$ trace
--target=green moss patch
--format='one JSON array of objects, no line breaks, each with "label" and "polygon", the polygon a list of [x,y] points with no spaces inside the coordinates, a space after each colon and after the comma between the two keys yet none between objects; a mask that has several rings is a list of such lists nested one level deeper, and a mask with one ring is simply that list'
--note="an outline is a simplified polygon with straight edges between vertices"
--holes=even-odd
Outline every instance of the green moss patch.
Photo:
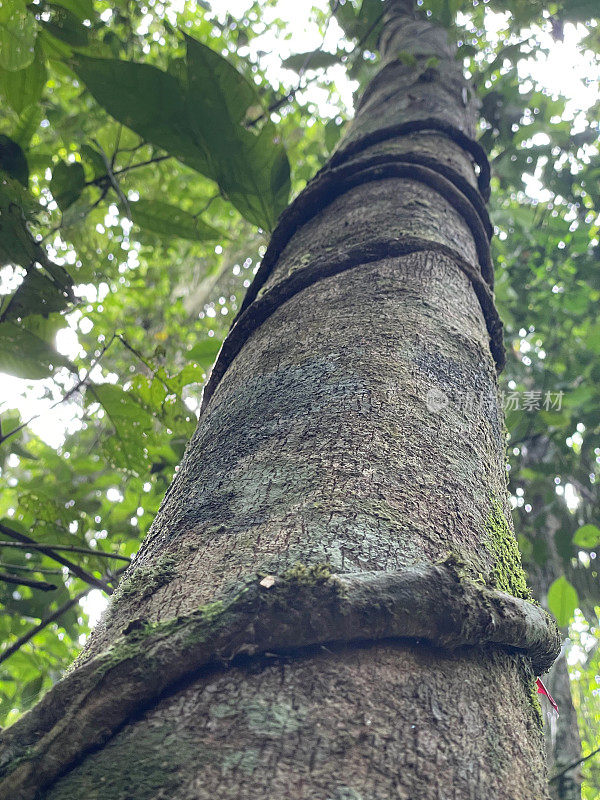
[{"label": "green moss patch", "polygon": [[491,509],[486,524],[486,531],[488,538],[488,544],[494,557],[494,563],[490,575],[490,581],[493,587],[519,598],[527,600],[531,600],[531,593],[527,585],[525,573],[522,566],[521,556],[516,539],[504,515],[501,505],[496,499],[492,499]]}]

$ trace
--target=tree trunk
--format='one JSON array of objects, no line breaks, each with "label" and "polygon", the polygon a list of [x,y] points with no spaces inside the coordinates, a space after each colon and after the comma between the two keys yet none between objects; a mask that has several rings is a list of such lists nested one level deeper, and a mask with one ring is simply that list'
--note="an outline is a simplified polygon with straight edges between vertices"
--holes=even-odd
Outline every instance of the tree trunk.
[{"label": "tree trunk", "polygon": [[199,425],[154,524],[99,629],[72,671],[33,712],[5,734],[3,797],[29,798],[42,787],[45,800],[78,798],[210,800],[259,797],[326,800],[482,800],[539,800],[547,797],[540,712],[532,671],[547,668],[557,652],[557,636],[540,610],[529,602],[507,505],[502,417],[497,398],[496,370],[502,360],[501,334],[490,287],[489,224],[481,196],[487,192],[487,163],[474,141],[476,107],[444,32],[414,15],[407,0],[389,5],[381,41],[383,66],[361,99],[356,118],[330,163],[285,213],[208,383]]},{"label": "tree trunk", "polygon": [[[550,775],[558,777],[549,784],[551,800],[581,800],[581,786],[582,780],[581,765],[576,763],[581,756],[581,742],[576,711],[573,704],[566,655],[564,650],[552,666],[545,683],[556,702],[560,711],[558,719],[546,718],[544,727],[546,752]],[[538,565],[533,558],[527,565],[529,578],[533,594],[543,607],[547,608],[547,595],[549,587],[563,572],[560,555],[557,550],[555,535],[560,528],[561,522],[555,514],[545,512],[545,525],[537,532],[537,536],[545,546],[546,557],[543,565]],[[523,467],[528,467],[551,462],[555,455],[550,441],[547,436],[537,435],[523,444]],[[539,513],[546,503],[544,495],[534,495],[531,499],[534,513]],[[568,637],[568,629],[564,629],[563,635]]]}]

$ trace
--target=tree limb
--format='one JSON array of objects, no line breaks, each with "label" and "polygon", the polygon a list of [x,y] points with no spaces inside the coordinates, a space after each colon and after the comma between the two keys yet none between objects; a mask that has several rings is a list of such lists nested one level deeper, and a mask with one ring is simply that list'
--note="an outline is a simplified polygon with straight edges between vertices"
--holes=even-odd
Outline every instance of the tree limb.
[{"label": "tree limb", "polygon": [[594,756],[600,753],[600,746],[588,754],[572,762],[565,767],[559,772],[553,776],[549,778],[549,784],[559,779],[569,771],[580,764],[581,764],[590,759]]},{"label": "tree limb", "polygon": [[41,412],[32,416],[27,420],[20,424],[4,435],[0,435],[0,444],[23,429],[28,426],[31,422],[65,402],[83,386],[87,381],[92,370],[99,362],[116,337],[114,333],[109,341],[104,345],[99,354],[92,362],[84,377],[79,379],[65,394],[64,396],[49,407],[45,412]]},{"label": "tree limb", "polygon": [[4,546],[22,549],[29,549],[33,548],[39,550],[45,550],[49,548],[59,551],[73,552],[85,554],[124,561],[131,562],[129,557],[119,554],[96,550],[92,548],[70,545],[63,545],[59,543],[42,543],[38,544],[4,541],[0,541],[0,547]]},{"label": "tree limb", "polygon": [[16,640],[16,641],[0,654],[0,663],[6,660],[34,637],[34,636],[60,617],[76,604],[91,591],[91,588],[87,588],[63,604],[54,612],[47,617],[43,619],[35,626]]},{"label": "tree limb", "polygon": [[25,586],[42,591],[53,591],[59,588],[55,585],[45,581],[39,581],[20,577],[17,575],[1,572],[0,573],[0,582],[17,585]]},{"label": "tree limb", "polygon": [[[110,595],[113,593],[113,589],[104,580],[97,578],[76,564],[57,553],[54,549],[39,543],[30,537],[20,533],[0,522],[0,532],[33,549],[38,550],[69,569],[74,575],[90,585],[100,589]],[[4,542],[4,545],[10,546],[13,544]]]}]

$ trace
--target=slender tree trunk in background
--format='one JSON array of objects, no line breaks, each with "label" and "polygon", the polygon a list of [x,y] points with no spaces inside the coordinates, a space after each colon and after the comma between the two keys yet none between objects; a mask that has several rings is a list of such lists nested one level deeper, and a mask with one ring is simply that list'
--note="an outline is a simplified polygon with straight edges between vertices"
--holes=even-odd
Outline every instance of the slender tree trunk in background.
[{"label": "slender tree trunk in background", "polygon": [[[557,775],[563,771],[567,765],[572,764],[581,757],[581,742],[576,711],[573,704],[566,654],[562,653],[552,666],[548,675],[544,682],[557,704],[560,712],[558,719],[546,719],[544,728],[546,752],[550,775]],[[549,545],[547,562],[544,568],[528,572],[533,594],[543,607],[547,607],[547,593],[551,583],[563,573],[555,549],[552,529],[541,532]],[[562,774],[559,779],[550,783],[550,795],[553,800],[581,800],[581,766],[576,764],[573,768]],[[568,635],[568,631],[564,630],[564,636]]]},{"label": "slender tree trunk in background", "polygon": [[[544,728],[547,757],[550,775],[559,775],[565,768],[581,757],[581,742],[576,711],[573,704],[566,655],[563,651],[552,667],[544,682],[558,705],[560,714],[557,720],[546,719]],[[560,526],[560,521],[551,514],[546,514],[546,524],[537,534],[545,543],[546,557],[543,566],[533,562],[527,564],[529,579],[533,594],[543,607],[547,608],[547,595],[549,587],[563,572],[554,537]],[[550,784],[550,793],[552,800],[581,800],[581,765],[576,765]],[[544,436],[536,436],[523,445],[523,466],[527,467],[550,462],[553,456],[550,440]],[[546,505],[544,496],[534,496],[531,500],[534,514]],[[569,635],[566,629],[564,635]]]},{"label": "slender tree trunk in background", "polygon": [[[198,428],[157,517],[107,616],[69,677],[6,738],[21,798],[32,797],[30,786],[49,784],[44,799],[273,798],[328,800],[539,800],[547,796],[540,715],[529,658],[541,641],[535,607],[484,586],[524,598],[526,591],[507,506],[502,418],[497,399],[496,367],[501,358],[487,247],[488,220],[479,194],[473,156],[480,161],[479,185],[486,191],[485,163],[474,143],[476,108],[444,32],[414,15],[408,0],[396,0],[389,7],[381,42],[383,67],[363,96],[355,118],[331,163],[287,211],[212,374]],[[233,646],[227,642],[227,623],[243,618],[245,627]],[[329,579],[329,573],[354,573],[349,579]],[[214,653],[238,658],[220,665]]]}]

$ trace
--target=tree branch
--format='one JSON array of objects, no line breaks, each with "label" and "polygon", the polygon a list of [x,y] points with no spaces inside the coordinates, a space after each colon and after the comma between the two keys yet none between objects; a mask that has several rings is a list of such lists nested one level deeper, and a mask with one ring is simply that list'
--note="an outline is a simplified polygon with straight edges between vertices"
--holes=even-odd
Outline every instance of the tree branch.
[{"label": "tree branch", "polygon": [[[112,174],[115,177],[139,168],[166,160],[173,157],[167,154],[151,158],[145,161],[136,163],[113,171]],[[110,176],[108,173],[86,182],[85,186],[94,185],[100,185],[104,183],[108,180],[110,180]]]},{"label": "tree branch", "polygon": [[[63,604],[55,611],[47,617],[43,618],[40,622],[20,637],[4,651],[0,655],[0,664],[6,660],[50,624],[58,619],[90,592],[92,587],[88,587]],[[120,576],[125,571],[126,567],[122,567],[116,572],[116,576]]]},{"label": "tree branch", "polygon": [[28,566],[13,564],[14,563],[0,561],[0,567],[4,567],[17,572],[37,572],[47,574],[62,575],[63,573],[62,569],[58,568],[46,568],[42,566]]},{"label": "tree branch", "polygon": [[569,771],[580,764],[581,764],[590,759],[594,756],[600,753],[600,747],[598,747],[589,754],[574,761],[569,764],[565,767],[559,772],[553,776],[549,778],[549,784],[559,779]]},{"label": "tree branch", "polygon": [[58,608],[58,609],[47,617],[43,619],[35,626],[16,640],[16,641],[0,654],[0,663],[6,660],[34,637],[38,633],[61,616],[76,604],[92,590],[89,588],[84,590]]},{"label": "tree branch", "polygon": [[79,379],[65,394],[64,396],[53,404],[45,411],[35,414],[27,420],[14,428],[5,435],[0,434],[0,445],[9,438],[28,426],[31,422],[65,402],[83,386],[87,381],[92,370],[99,362],[116,337],[114,333],[110,340],[106,343],[97,357],[92,362],[84,377]]},{"label": "tree branch", "polygon": [[[22,549],[34,548],[40,550],[44,550],[50,548],[58,551],[62,551],[79,553],[119,560],[131,562],[129,557],[122,555],[93,549],[80,546],[68,545],[63,545],[59,543],[34,543],[36,544],[4,541],[0,541],[0,547],[4,546]],[[0,529],[3,527],[0,524]]]},{"label": "tree branch", "polygon": [[17,585],[20,585],[43,591],[53,591],[59,588],[55,585],[47,582],[24,578],[8,573],[0,572],[0,582]]},{"label": "tree branch", "polygon": [[[33,549],[38,550],[69,569],[74,575],[90,585],[100,589],[110,595],[113,593],[113,589],[103,580],[97,578],[69,560],[60,555],[53,549],[37,542],[29,536],[19,533],[0,522],[0,532]],[[14,543],[9,543],[3,542],[4,546],[14,546]]]}]

